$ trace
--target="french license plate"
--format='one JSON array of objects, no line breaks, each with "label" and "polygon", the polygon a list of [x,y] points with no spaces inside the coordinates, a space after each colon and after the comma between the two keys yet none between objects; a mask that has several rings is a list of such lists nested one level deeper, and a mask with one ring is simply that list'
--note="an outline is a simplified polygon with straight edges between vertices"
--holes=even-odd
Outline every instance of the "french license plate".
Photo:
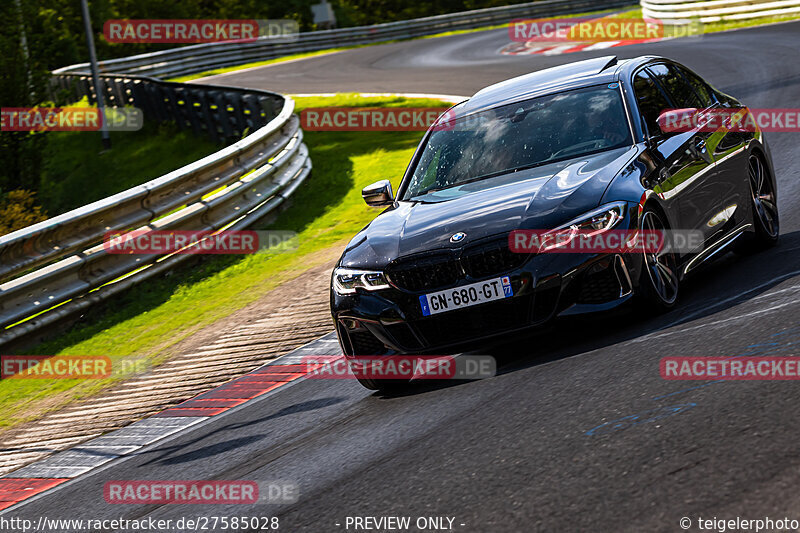
[{"label": "french license plate", "polygon": [[508,276],[498,278],[419,296],[423,316],[427,316],[480,304],[513,296],[513,290]]}]

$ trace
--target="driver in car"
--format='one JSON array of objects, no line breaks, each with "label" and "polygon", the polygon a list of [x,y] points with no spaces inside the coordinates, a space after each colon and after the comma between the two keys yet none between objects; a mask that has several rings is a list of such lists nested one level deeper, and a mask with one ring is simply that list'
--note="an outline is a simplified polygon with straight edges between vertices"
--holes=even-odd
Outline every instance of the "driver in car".
[{"label": "driver in car", "polygon": [[621,113],[612,111],[608,106],[601,110],[587,109],[585,135],[586,142],[591,141],[598,141],[598,148],[603,148],[617,145],[623,141],[628,135],[628,124],[620,120]]}]

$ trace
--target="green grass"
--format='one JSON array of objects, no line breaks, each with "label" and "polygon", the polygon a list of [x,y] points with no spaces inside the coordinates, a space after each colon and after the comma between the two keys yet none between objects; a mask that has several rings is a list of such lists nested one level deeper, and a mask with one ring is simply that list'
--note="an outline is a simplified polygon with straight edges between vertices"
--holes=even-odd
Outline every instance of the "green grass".
[{"label": "green grass", "polygon": [[176,125],[147,123],[141,130],[134,132],[110,132],[112,149],[103,154],[99,132],[54,132],[49,134],[41,184],[37,199],[50,217],[54,216],[133,187],[172,171],[221,149],[221,147],[204,138],[197,137],[187,131],[179,131]]},{"label": "green grass", "polygon": [[[264,252],[246,256],[211,256],[191,259],[192,263],[126,291],[109,302],[91,309],[81,321],[64,334],[36,347],[31,353],[55,355],[107,355],[115,363],[132,358],[157,363],[170,354],[170,347],[199,329],[229,315],[261,297],[280,284],[325,261],[331,256],[323,251],[340,248],[381,210],[365,206],[360,195],[361,187],[385,177],[397,186],[423,132],[322,132],[306,131],[305,137],[314,165],[313,173],[291,198],[292,205],[269,228],[261,226],[255,228],[297,231],[299,247],[295,250],[281,253]],[[74,399],[89,396],[111,381],[3,380],[0,384],[0,427],[17,424],[46,409],[56,408]],[[394,98],[361,98],[353,94],[327,98],[298,98],[298,107],[375,106],[447,107],[441,101]]]}]

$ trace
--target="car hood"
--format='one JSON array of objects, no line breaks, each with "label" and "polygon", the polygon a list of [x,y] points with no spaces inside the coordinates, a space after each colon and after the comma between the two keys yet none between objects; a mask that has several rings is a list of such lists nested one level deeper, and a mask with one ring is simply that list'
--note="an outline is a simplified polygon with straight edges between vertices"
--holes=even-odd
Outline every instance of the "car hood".
[{"label": "car hood", "polygon": [[[429,250],[460,247],[490,236],[500,235],[516,229],[552,229],[598,206],[604,192],[613,178],[630,160],[636,152],[634,147],[618,149],[510,173],[448,189],[420,197],[420,201],[401,201],[382,213],[352,239],[341,261],[342,266],[365,268],[381,268],[395,258]],[[457,243],[450,242],[451,236],[458,232],[464,232],[467,236]]]}]

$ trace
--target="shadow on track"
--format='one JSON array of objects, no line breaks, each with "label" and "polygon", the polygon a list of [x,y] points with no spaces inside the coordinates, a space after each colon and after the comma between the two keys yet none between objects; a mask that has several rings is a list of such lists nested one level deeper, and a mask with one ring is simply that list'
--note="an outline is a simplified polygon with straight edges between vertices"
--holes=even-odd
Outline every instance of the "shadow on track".
[{"label": "shadow on track", "polygon": [[[557,320],[545,330],[518,336],[507,341],[498,341],[466,354],[471,355],[490,355],[496,359],[498,376],[504,374],[574,356],[638,338],[690,322],[698,321],[748,301],[766,292],[783,281],[800,277],[800,231],[782,235],[779,246],[750,256],[739,256],[730,252],[712,261],[685,280],[681,288],[681,299],[675,309],[665,314],[642,319],[634,314],[627,305],[612,312]],[[470,383],[464,380],[426,380],[414,380],[405,388],[397,391],[373,393],[373,397],[389,399],[420,394]]]},{"label": "shadow on track", "polygon": [[229,431],[235,431],[293,414],[312,411],[340,403],[346,399],[339,397],[328,397],[300,403],[287,407],[267,416],[240,423],[228,424],[188,442],[172,445],[141,453],[143,455],[150,453],[158,454],[158,456],[143,464],[173,465],[210,458],[240,448],[258,441],[267,436],[266,434],[257,434],[228,440],[208,445],[190,452],[177,455],[172,454],[198,443],[203,440],[217,435],[228,434]]}]

